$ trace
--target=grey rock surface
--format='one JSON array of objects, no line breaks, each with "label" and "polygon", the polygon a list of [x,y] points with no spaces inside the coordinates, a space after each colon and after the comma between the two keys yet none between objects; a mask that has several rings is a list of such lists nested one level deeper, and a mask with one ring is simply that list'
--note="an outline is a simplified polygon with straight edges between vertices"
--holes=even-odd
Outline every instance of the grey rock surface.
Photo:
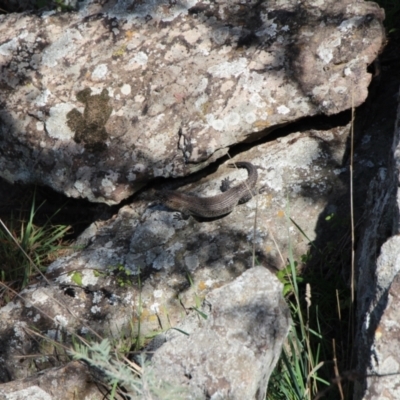
[{"label": "grey rock surface", "polygon": [[[334,114],[364,102],[371,77],[366,68],[375,58],[383,43],[382,11],[373,3],[347,1],[294,2],[222,2],[217,3],[178,2],[109,2],[102,5],[88,1],[76,14],[1,15],[0,74],[0,175],[11,182],[39,182],[71,196],[112,204],[120,202],[155,177],[178,177],[195,172],[226,154],[233,144],[262,138],[276,128],[309,115]],[[245,361],[257,365],[249,380],[235,388],[261,397],[270,373],[263,361],[275,363],[288,318],[281,320],[274,354],[263,352],[264,337],[240,324],[227,336],[226,324],[207,327],[207,322],[194,318],[184,321],[185,312],[196,305],[196,299],[210,299],[213,320],[238,321],[236,311],[242,298],[232,296],[236,309],[223,309],[218,296],[227,291],[236,294],[239,281],[254,273],[252,251],[253,244],[257,261],[271,270],[284,267],[290,241],[297,260],[308,251],[310,243],[324,227],[325,217],[338,212],[337,198],[346,193],[348,125],[327,129],[301,130],[242,152],[232,160],[247,160],[259,166],[259,185],[265,191],[224,218],[206,222],[190,220],[177,221],[169,210],[137,197],[110,220],[92,224],[79,239],[81,249],[53,263],[46,274],[49,281],[32,285],[0,311],[0,380],[27,379],[32,373],[33,359],[40,368],[50,367],[52,360],[32,358],[46,342],[28,331],[33,326],[46,337],[71,342],[71,333],[99,332],[103,336],[118,337],[139,321],[143,336],[182,324],[192,331],[191,341],[207,334],[224,348],[233,361],[234,357],[224,338],[233,336]],[[390,329],[396,335],[396,308],[397,235],[384,244],[379,260],[375,259],[390,224],[390,235],[398,234],[398,208],[396,204],[398,173],[382,168],[371,185],[369,204],[372,210],[364,241],[358,248],[359,358],[361,374],[385,372],[398,367],[390,357]],[[182,356],[175,372],[179,381],[197,388],[200,397],[206,392],[224,396],[228,380],[213,380],[221,371],[211,375],[215,351],[191,384],[180,373],[192,366]],[[229,170],[222,165],[208,177],[182,188],[202,195],[216,195],[222,178],[246,179],[246,172]],[[387,393],[396,397],[396,381],[384,386],[373,377],[359,382],[355,392],[372,397]],[[168,333],[167,350],[182,339]],[[196,341],[198,353],[191,354],[194,361],[205,349]],[[291,217],[307,235],[307,239],[287,218]],[[255,320],[254,313],[248,313],[239,322]],[[371,161],[355,159],[363,169]],[[228,381],[237,383],[235,367]],[[251,352],[252,345],[262,350],[259,355]],[[386,301],[393,306],[385,311]]]},{"label": "grey rock surface", "polygon": [[[46,274],[51,284],[42,282],[28,288],[21,293],[25,302],[16,299],[0,310],[0,353],[4,368],[12,378],[24,378],[30,374],[31,358],[21,362],[16,356],[22,351],[28,355],[36,351],[37,343],[25,331],[25,327],[37,326],[44,335],[54,338],[61,331],[88,332],[89,327],[102,335],[117,336],[128,330],[132,321],[136,325],[140,318],[141,335],[148,335],[175,326],[182,321],[185,309],[195,306],[197,298],[204,299],[209,292],[230,282],[253,266],[253,243],[258,262],[273,271],[285,266],[290,241],[297,260],[308,251],[308,241],[288,219],[287,214],[298,224],[312,241],[316,236],[315,230],[323,212],[327,216],[334,208],[334,200],[346,190],[340,178],[348,169],[342,164],[349,132],[349,125],[328,130],[295,132],[277,140],[265,143],[240,154],[231,160],[248,160],[259,166],[259,187],[265,191],[245,204],[239,206],[228,216],[212,221],[202,222],[194,219],[176,220],[173,212],[159,205],[143,200],[136,200],[133,204],[125,206],[110,220],[92,224],[81,236],[77,244],[82,249],[54,262],[48,269]],[[208,177],[186,186],[184,190],[209,195],[218,193],[221,180],[228,176],[240,180],[247,178],[244,170],[235,171],[222,164],[219,169]],[[257,220],[256,230],[253,223],[256,216]]]},{"label": "grey rock surface", "polygon": [[[86,366],[79,362],[75,361],[67,364],[61,367],[55,367],[25,379],[16,380],[0,385],[0,398],[3,400],[22,400],[26,399],[35,400],[72,400],[76,399],[97,400],[103,398],[103,394],[99,391],[98,387],[92,380],[92,378]],[[117,395],[116,399],[122,399]]]},{"label": "grey rock surface", "polygon": [[389,167],[387,171],[383,171],[371,182],[367,207],[368,213],[368,222],[361,237],[357,258],[358,271],[357,294],[357,333],[356,338],[359,378],[356,383],[355,388],[354,399],[374,400],[384,398],[398,398],[400,394],[399,389],[400,382],[399,377],[398,320],[399,301],[398,297],[400,262],[399,209],[399,192],[398,187],[400,168],[400,106],[394,132],[392,149],[389,155]]},{"label": "grey rock surface", "polygon": [[264,267],[256,267],[248,270],[232,282],[218,289],[213,290],[205,299],[205,306],[201,309],[207,317],[206,319],[195,312],[179,328],[189,334],[188,336],[175,330],[168,332],[166,342],[153,354],[152,363],[156,376],[170,383],[189,387],[190,399],[230,399],[234,400],[253,399],[261,400],[265,398],[269,377],[280,356],[282,346],[290,327],[290,315],[288,307],[282,296],[282,284]]},{"label": "grey rock surface", "polygon": [[189,174],[202,168],[226,154],[232,145],[245,140],[255,140],[276,128],[305,116],[320,114],[331,115],[360,104],[365,100],[371,75],[366,68],[376,57],[383,43],[383,11],[374,3],[349,0],[299,3],[295,0],[259,2],[227,1],[208,3],[187,0],[179,2],[129,2],[106,3],[102,8],[89,2],[77,13],[63,14],[48,12],[40,15],[0,15],[1,104],[0,119],[0,176],[11,182],[32,182],[44,184],[71,197],[83,197],[95,202],[119,203],[155,177],[175,177]]}]

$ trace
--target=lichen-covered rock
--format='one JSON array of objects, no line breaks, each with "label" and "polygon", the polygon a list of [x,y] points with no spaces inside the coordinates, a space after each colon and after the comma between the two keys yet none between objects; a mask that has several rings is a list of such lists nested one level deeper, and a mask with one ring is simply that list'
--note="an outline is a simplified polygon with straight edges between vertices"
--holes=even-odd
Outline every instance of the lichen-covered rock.
[{"label": "lichen-covered rock", "polygon": [[[343,162],[349,130],[349,125],[324,131],[311,130],[289,134],[285,137],[259,145],[233,158],[232,161],[247,160],[260,167],[258,186],[264,191],[245,204],[237,206],[231,214],[213,221],[177,220],[174,213],[162,206],[143,200],[136,200],[134,204],[122,207],[113,219],[92,224],[78,240],[79,250],[54,262],[47,270],[48,283],[41,282],[24,290],[21,294],[24,300],[16,299],[0,310],[0,379],[24,378],[31,373],[32,357],[21,360],[20,354],[38,354],[38,339],[31,337],[24,329],[35,326],[45,337],[65,339],[69,343],[72,332],[89,333],[91,328],[102,336],[119,336],[128,331],[132,325],[137,329],[140,320],[140,335],[148,336],[181,323],[187,309],[196,306],[196,299],[204,299],[210,292],[231,282],[252,266],[254,260],[273,271],[285,266],[290,242],[297,260],[309,250],[308,243],[316,238],[316,228],[320,221],[334,211],[335,200],[347,190],[343,179],[346,169]],[[218,170],[206,178],[186,186],[184,190],[208,196],[218,193],[221,182],[224,178],[246,179],[246,172],[221,165]],[[307,238],[287,219],[291,217],[306,234]],[[247,327],[235,327],[246,332]],[[42,365],[42,357],[35,364]],[[253,243],[255,247],[255,260],[253,256]]]},{"label": "lichen-covered rock", "polygon": [[207,3],[187,1],[119,2],[104,7],[102,14],[89,12],[94,6],[88,2],[79,12],[67,14],[45,13],[40,15],[0,15],[0,88],[0,175],[11,182],[32,182],[45,184],[69,196],[114,204],[126,198],[154,177],[187,175],[218,159],[235,143],[258,138],[279,126],[309,115],[337,113],[364,102],[371,77],[366,68],[377,56],[383,42],[382,11],[375,3],[349,0],[300,3],[294,0],[257,2],[225,1]]},{"label": "lichen-covered rock", "polygon": [[[73,361],[61,367],[57,367],[38,373],[31,377],[14,381],[0,385],[0,398],[6,400],[30,399],[31,400],[69,400],[82,399],[99,400],[105,398],[99,389],[99,385],[94,382],[88,369],[84,364],[77,361]],[[116,399],[122,399],[117,395]]]},{"label": "lichen-covered rock", "polygon": [[288,333],[290,322],[289,309],[282,296],[282,285],[269,271],[262,267],[256,267],[248,270],[235,280],[223,287],[212,291],[206,298],[202,311],[206,317],[202,317],[197,313],[191,316],[190,321],[185,321],[179,327],[180,331],[169,331],[166,336],[167,340],[153,355],[152,364],[159,379],[173,384],[190,387],[188,399],[206,399],[213,398],[239,400],[264,400],[270,375],[280,356],[282,345]]}]

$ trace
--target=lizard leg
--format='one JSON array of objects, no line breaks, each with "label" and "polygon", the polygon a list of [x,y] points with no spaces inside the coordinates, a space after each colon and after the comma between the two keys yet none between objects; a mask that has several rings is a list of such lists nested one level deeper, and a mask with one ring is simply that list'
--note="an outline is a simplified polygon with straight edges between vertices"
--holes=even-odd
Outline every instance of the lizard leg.
[{"label": "lizard leg", "polygon": [[232,184],[235,180],[235,179],[230,180],[228,176],[221,181],[221,183],[220,188],[221,192],[225,192],[230,189]]}]

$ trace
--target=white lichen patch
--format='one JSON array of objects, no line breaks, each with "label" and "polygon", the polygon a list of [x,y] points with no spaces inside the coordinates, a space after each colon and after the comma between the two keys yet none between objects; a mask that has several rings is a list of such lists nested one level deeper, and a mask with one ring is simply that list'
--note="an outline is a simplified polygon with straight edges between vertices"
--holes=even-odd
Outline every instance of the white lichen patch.
[{"label": "white lichen patch", "polygon": [[333,35],[328,39],[326,40],[317,48],[317,54],[321,60],[323,60],[327,65],[333,58],[333,54],[334,50],[340,46],[341,42],[341,38],[338,34],[337,36]]},{"label": "white lichen patch", "polygon": [[352,69],[348,67],[346,67],[343,72],[345,76],[348,76],[352,75]]},{"label": "white lichen patch", "polygon": [[50,68],[55,67],[62,58],[69,56],[76,53],[77,46],[83,38],[81,34],[78,30],[74,29],[67,29],[65,33],[57,40],[49,46],[44,50],[42,60],[42,64]]},{"label": "white lichen patch", "polygon": [[93,314],[98,313],[102,310],[101,309],[99,306],[92,306],[91,309],[90,309]]},{"label": "white lichen patch", "polygon": [[11,56],[15,50],[16,51],[18,48],[19,42],[18,38],[14,38],[6,42],[0,46],[0,55],[5,56]]},{"label": "white lichen patch", "polygon": [[58,326],[63,327],[67,327],[68,325],[68,320],[65,316],[61,315],[56,315],[53,320],[57,327]]},{"label": "white lichen patch", "polygon": [[286,115],[287,114],[290,112],[290,109],[287,107],[283,105],[282,105],[278,107],[277,108],[277,112],[280,114]]},{"label": "white lichen patch", "polygon": [[93,300],[92,300],[94,304],[97,304],[102,300],[103,296],[101,292],[94,292],[93,296]]},{"label": "white lichen patch", "polygon": [[32,293],[32,301],[36,304],[44,304],[47,300],[48,302],[49,298],[48,295],[41,290],[37,290]]},{"label": "white lichen patch", "polygon": [[318,177],[318,167],[314,162],[323,157],[318,141],[313,138],[307,137],[299,140],[301,134],[294,134],[279,140],[281,151],[284,152],[288,146],[288,142],[295,138],[299,139],[291,146],[290,153],[290,157],[286,157],[278,156],[279,151],[275,154],[266,154],[263,163],[270,165],[279,165],[279,168],[272,168],[265,173],[263,180],[261,184],[266,185],[275,191],[279,191],[283,190],[289,186],[292,193],[301,193],[305,182],[309,182],[310,187],[318,188],[315,181]]},{"label": "white lichen patch", "polygon": [[[165,154],[166,148],[168,141],[168,135],[164,132],[165,133],[154,135],[153,137],[149,138],[148,142],[152,147],[153,145],[154,152],[152,156],[153,156],[153,160],[157,161],[162,159],[163,155]],[[158,126],[161,121],[159,120],[161,119],[155,119],[153,123],[154,123]],[[164,174],[159,174],[161,175],[153,175],[156,176],[161,176]],[[157,169],[156,167],[155,170]]]},{"label": "white lichen patch", "polygon": [[354,18],[347,19],[341,22],[338,29],[342,32],[348,32],[353,29],[359,26],[364,20],[364,18],[362,17],[352,17]]},{"label": "white lichen patch", "polygon": [[121,92],[122,94],[127,96],[128,95],[131,93],[131,85],[129,84],[124,84],[121,88]]},{"label": "white lichen patch", "polygon": [[[91,76],[94,81],[102,81],[106,76],[108,72],[108,68],[106,64],[98,64],[93,71]],[[94,91],[93,93],[95,93]]]},{"label": "white lichen patch", "polygon": [[[251,71],[253,72],[243,74],[239,80],[239,84],[247,91],[251,93],[259,93],[261,88],[265,86],[265,76],[254,71]],[[275,83],[276,85],[276,80]]]},{"label": "white lichen patch", "polygon": [[206,94],[202,94],[204,95],[199,96],[196,100],[194,104],[195,104],[196,109],[203,111],[203,107],[202,106],[207,103],[208,99],[208,96]]},{"label": "white lichen patch", "polygon": [[242,57],[237,60],[230,62],[226,61],[208,68],[207,72],[218,78],[226,78],[237,77],[243,73],[247,70],[248,60]]},{"label": "white lichen patch", "polygon": [[234,126],[239,124],[241,119],[239,113],[235,112],[231,112],[224,118],[224,122],[226,126]]},{"label": "white lichen patch", "polygon": [[63,140],[70,140],[74,138],[75,133],[68,127],[67,122],[67,114],[75,107],[69,103],[62,103],[51,107],[49,112],[50,116],[45,122],[46,131],[51,138]]},{"label": "white lichen patch", "polygon": [[105,193],[105,194],[110,195],[116,188],[113,181],[111,179],[107,178],[103,178],[101,182],[102,188]]},{"label": "white lichen patch", "polygon": [[[78,193],[84,197],[86,197],[89,199],[94,199],[95,197],[92,190],[90,188],[87,183],[87,178],[85,179],[79,179],[74,182],[74,187],[78,192]],[[90,175],[88,174],[89,175],[88,177],[90,178]]]},{"label": "white lichen patch", "polygon": [[144,96],[139,94],[140,95],[136,95],[134,98],[135,102],[139,103],[143,103],[145,99],[145,97]]},{"label": "white lichen patch", "polygon": [[219,131],[223,131],[225,128],[225,124],[223,120],[219,119],[214,119],[214,116],[209,114],[208,116],[207,114],[207,119],[210,124],[215,130]]},{"label": "white lichen patch", "polygon": [[49,97],[51,94],[50,90],[49,89],[45,89],[36,97],[35,102],[37,106],[41,107],[46,105]]},{"label": "white lichen patch", "polygon": [[14,327],[14,332],[15,336],[21,340],[23,340],[25,337],[25,329],[27,324],[25,322],[21,321],[16,321]]},{"label": "white lichen patch", "polygon": [[[87,269],[82,271],[82,285],[84,286],[93,285],[97,284],[99,278],[96,276],[95,275],[93,270],[87,270]],[[92,263],[94,264],[93,267],[95,267],[95,264],[97,264],[98,267],[100,263]],[[89,266],[90,266],[89,262],[88,265]]]},{"label": "white lichen patch", "polygon": [[258,93],[252,93],[252,94],[250,97],[250,103],[254,105],[259,108],[264,108],[268,105],[267,104]]},{"label": "white lichen patch", "polygon": [[252,124],[256,121],[256,117],[255,113],[251,112],[249,112],[244,115],[244,117],[245,121],[249,124],[251,125]]},{"label": "white lichen patch", "polygon": [[[207,87],[209,82],[208,78],[204,77],[202,78],[201,78],[197,86],[194,90],[194,94],[199,95],[201,96],[199,97],[206,96],[203,92]],[[208,99],[208,96],[207,97]]]},{"label": "white lichen patch", "polygon": [[148,61],[148,56],[145,52],[141,51],[140,50],[137,54],[128,61],[128,66],[130,66],[130,69],[135,69],[140,67],[144,67],[147,65]]},{"label": "white lichen patch", "polygon": [[74,183],[74,187],[80,192],[83,192],[85,189],[85,182],[83,182],[78,180]]}]

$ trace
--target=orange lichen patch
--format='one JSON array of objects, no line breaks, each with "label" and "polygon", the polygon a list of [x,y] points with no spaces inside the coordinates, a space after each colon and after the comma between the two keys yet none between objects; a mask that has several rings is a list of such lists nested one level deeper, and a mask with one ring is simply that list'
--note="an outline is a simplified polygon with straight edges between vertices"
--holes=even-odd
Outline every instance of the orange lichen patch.
[{"label": "orange lichen patch", "polygon": [[[157,315],[153,314],[150,314],[150,311],[145,309],[141,312],[140,317],[140,322],[146,322],[148,323],[157,322]],[[139,320],[138,316],[135,315],[132,319],[135,324],[136,321],[136,324]]]},{"label": "orange lichen patch", "polygon": [[279,210],[277,214],[278,217],[281,218],[285,216],[285,212],[283,210]]},{"label": "orange lichen patch", "polygon": [[147,319],[149,315],[149,311],[147,309],[143,309],[139,316],[135,313],[132,318],[132,322],[135,323],[139,322],[139,317],[140,319],[140,321],[147,320]]},{"label": "orange lichen patch", "polygon": [[378,326],[375,332],[375,340],[380,340],[383,334],[382,329],[380,326]]},{"label": "orange lichen patch", "polygon": [[129,30],[125,32],[125,35],[126,39],[130,40],[135,34],[135,32],[130,30]]},{"label": "orange lichen patch", "polygon": [[153,314],[151,316],[150,314],[147,318],[147,322],[157,322],[158,320],[157,315]]},{"label": "orange lichen patch", "polygon": [[268,253],[270,253],[273,249],[271,245],[267,245],[265,248],[265,251]]},{"label": "orange lichen patch", "polygon": [[261,128],[262,129],[270,126],[270,123],[268,121],[264,120],[258,120],[253,123],[253,127],[257,128]]},{"label": "orange lichen patch", "polygon": [[198,285],[198,289],[201,291],[205,290],[207,287],[206,283],[204,281],[200,281]]}]

